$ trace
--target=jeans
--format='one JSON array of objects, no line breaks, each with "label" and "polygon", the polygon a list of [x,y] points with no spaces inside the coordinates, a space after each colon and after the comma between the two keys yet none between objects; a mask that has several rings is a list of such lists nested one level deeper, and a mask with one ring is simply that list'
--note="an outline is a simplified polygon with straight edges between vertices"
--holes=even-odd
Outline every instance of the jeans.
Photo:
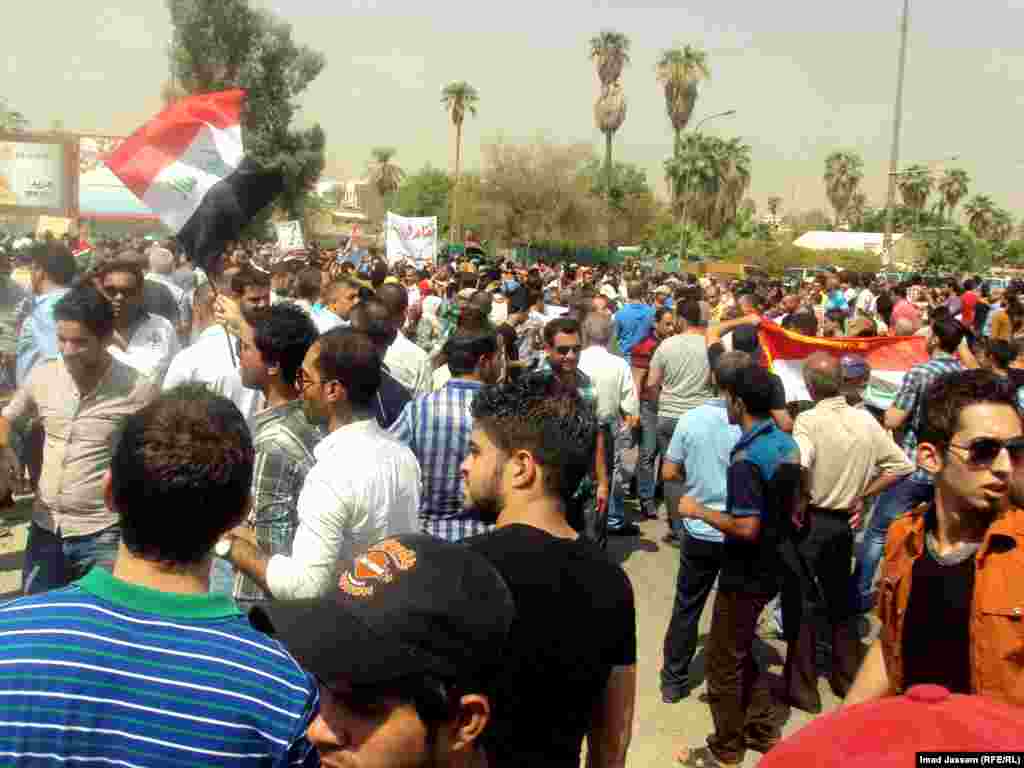
[{"label": "jeans", "polygon": [[638,457],[636,469],[637,487],[638,496],[641,501],[653,502],[656,490],[656,458],[658,453],[657,430],[657,402],[641,400],[639,405],[640,411],[640,432]]},{"label": "jeans", "polygon": [[627,524],[625,509],[624,454],[631,447],[632,435],[630,430],[622,426],[613,434],[612,429],[605,430],[606,450],[606,455],[609,459],[608,466],[608,474],[610,487],[608,507],[607,524],[608,529],[621,528]]},{"label": "jeans", "polygon": [[[671,520],[677,517],[679,503],[683,495],[685,486],[683,482],[679,480],[663,482],[665,500],[668,519]],[[674,417],[657,416],[657,448],[663,459],[667,453],[678,419]]]},{"label": "jeans", "polygon": [[664,660],[661,672],[661,688],[663,695],[671,697],[684,695],[689,686],[688,669],[696,653],[700,618],[721,567],[724,547],[723,543],[704,540],[691,536],[683,528],[680,532],[680,559],[673,610],[664,641]]},{"label": "jeans", "polygon": [[768,595],[719,590],[716,595],[707,652],[707,690],[715,731],[706,742],[718,759],[724,762],[742,762],[747,746],[762,749],[780,736],[780,729],[776,721],[776,709],[768,682],[757,665],[752,650],[759,616],[773,595]]},{"label": "jeans", "polygon": [[883,554],[888,528],[892,521],[919,504],[932,501],[934,494],[933,482],[919,479],[912,474],[901,480],[879,495],[869,524],[857,553],[853,576],[854,608],[857,613],[868,613],[873,606],[872,587],[876,571]]},{"label": "jeans", "polygon": [[116,524],[93,534],[73,537],[63,537],[32,522],[29,528],[22,574],[23,594],[36,594],[64,587],[81,578],[94,566],[98,565],[112,571],[121,538],[120,526]]}]

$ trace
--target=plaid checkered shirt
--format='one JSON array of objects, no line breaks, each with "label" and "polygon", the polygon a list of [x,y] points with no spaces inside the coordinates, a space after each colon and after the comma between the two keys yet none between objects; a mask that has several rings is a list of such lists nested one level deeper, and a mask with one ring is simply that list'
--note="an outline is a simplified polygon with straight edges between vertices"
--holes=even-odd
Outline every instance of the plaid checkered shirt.
[{"label": "plaid checkered shirt", "polygon": [[[297,504],[307,474],[315,463],[313,449],[324,435],[318,427],[310,425],[303,412],[301,400],[263,410],[250,420],[250,429],[253,435],[255,455],[252,489],[252,506],[249,519],[261,548],[268,557],[277,554],[290,555],[298,523]],[[258,585],[240,572],[236,571],[233,588],[234,599],[244,601],[260,601],[270,599]]]},{"label": "plaid checkered shirt", "polygon": [[389,430],[393,436],[412,450],[420,463],[423,484],[419,515],[422,532],[450,541],[455,541],[489,531],[493,527],[475,518],[463,508],[461,465],[468,452],[472,425],[471,404],[482,385],[478,382],[452,378],[442,389],[416,398],[405,406],[400,416]]},{"label": "plaid checkered shirt", "polygon": [[[904,427],[904,436],[901,446],[911,462],[916,466],[916,455],[926,393],[929,387],[942,376],[964,370],[960,362],[953,356],[940,351],[929,361],[915,365],[905,375],[902,385],[891,406],[908,414]],[[914,479],[931,482],[931,475],[926,471],[918,467],[913,475]]]}]

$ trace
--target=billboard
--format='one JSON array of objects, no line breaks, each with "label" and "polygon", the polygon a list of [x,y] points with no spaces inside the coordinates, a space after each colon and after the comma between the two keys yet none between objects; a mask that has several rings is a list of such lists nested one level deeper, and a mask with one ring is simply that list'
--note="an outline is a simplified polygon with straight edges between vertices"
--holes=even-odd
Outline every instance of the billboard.
[{"label": "billboard", "polygon": [[78,204],[80,217],[84,219],[107,220],[155,220],[159,217],[132,193],[103,163],[103,158],[113,152],[124,141],[126,137],[103,135],[78,135]]},{"label": "billboard", "polygon": [[0,138],[0,209],[18,213],[41,213],[64,216],[71,215],[77,204],[71,170],[74,159],[73,143],[64,137],[21,134],[2,134]]}]

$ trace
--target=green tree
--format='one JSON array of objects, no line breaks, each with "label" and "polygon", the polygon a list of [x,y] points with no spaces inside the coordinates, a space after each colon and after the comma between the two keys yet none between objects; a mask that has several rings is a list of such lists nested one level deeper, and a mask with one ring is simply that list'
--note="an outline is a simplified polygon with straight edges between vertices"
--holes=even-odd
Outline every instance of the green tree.
[{"label": "green tree", "polygon": [[393,195],[397,193],[405,177],[405,171],[391,160],[398,150],[391,147],[376,147],[371,150],[372,159],[368,164],[368,179],[378,192],[385,204],[385,208],[391,205]]},{"label": "green tree", "polygon": [[682,48],[676,47],[663,51],[656,65],[656,77],[664,92],[666,111],[675,135],[675,144],[679,143],[682,132],[690,120],[699,95],[698,86],[700,81],[710,79],[711,74],[706,52],[698,48],[687,45]]},{"label": "green tree", "polygon": [[867,204],[867,199],[865,194],[858,191],[851,196],[847,211],[847,220],[852,231],[862,231]]},{"label": "green tree", "polygon": [[967,172],[962,169],[948,169],[938,184],[938,190],[941,196],[942,213],[951,220],[959,203],[968,193],[971,180]]},{"label": "green tree", "polygon": [[[248,95],[242,123],[247,155],[263,168],[280,170],[284,178],[284,188],[278,204],[289,218],[301,219],[312,188],[323,170],[325,135],[318,123],[305,130],[295,130],[290,127],[298,109],[297,98],[320,73],[325,65],[325,56],[293,41],[291,27],[268,12],[251,7],[248,0],[166,0],[173,27],[172,60],[177,82],[183,93],[190,94],[211,92],[233,88],[244,88]],[[254,227],[266,225],[264,219]]]},{"label": "green tree", "polygon": [[[627,103],[620,79],[623,68],[629,61],[630,39],[624,34],[610,30],[605,30],[590,40],[590,57],[596,66],[601,89],[594,106],[595,123],[605,138],[605,190],[610,194],[613,187],[612,178],[612,147],[614,135],[624,122],[626,115]],[[608,239],[610,248],[612,237],[612,213],[613,205],[610,195],[607,199],[608,209]]]},{"label": "green tree", "polygon": [[924,165],[912,165],[896,177],[896,182],[903,200],[906,205],[915,211],[919,218],[934,187],[934,180],[930,170]]},{"label": "green tree", "polygon": [[670,182],[675,194],[674,202],[685,223],[693,221],[713,238],[720,237],[729,225],[735,221],[738,207],[751,181],[750,147],[738,139],[724,140],[698,133],[689,133],[681,139],[673,156],[665,162],[666,177]]},{"label": "green tree", "polygon": [[853,152],[837,151],[832,153],[826,158],[825,165],[824,179],[827,197],[835,212],[837,225],[846,218],[847,209],[853,196],[856,192],[863,177],[863,162],[859,155]]},{"label": "green tree", "polygon": [[27,130],[29,124],[27,119],[22,113],[15,110],[10,107],[6,98],[0,96],[0,132],[21,132]]},{"label": "green tree", "polygon": [[461,242],[462,234],[458,216],[458,202],[461,176],[462,138],[462,129],[465,116],[467,112],[474,118],[477,114],[479,99],[479,92],[465,80],[450,83],[442,89],[441,101],[449,114],[456,131],[456,154],[454,191],[451,197],[452,203],[451,223],[452,223],[451,239]]},{"label": "green tree", "polygon": [[1010,212],[1004,209],[998,207],[993,211],[992,224],[990,230],[990,239],[997,243],[1003,244],[1007,242],[1013,234],[1014,226],[1014,221]]},{"label": "green tree", "polygon": [[594,197],[610,203],[612,215],[611,228],[614,242],[634,243],[640,238],[659,213],[659,205],[643,169],[633,163],[614,163],[612,171],[612,184],[610,190],[607,186],[607,177],[604,164],[595,156],[584,167],[581,173]]},{"label": "green tree", "polygon": [[434,168],[429,165],[419,171],[407,176],[401,185],[394,200],[395,211],[404,216],[436,216],[438,220],[438,228],[440,232],[446,232],[449,226],[449,207],[452,182],[448,173],[443,170]]},{"label": "green tree", "polygon": [[773,196],[768,198],[767,204],[769,212],[773,217],[777,216],[783,201],[781,197],[777,196]]},{"label": "green tree", "polygon": [[979,194],[966,201],[964,210],[967,217],[967,225],[975,236],[981,238],[990,238],[995,216],[996,207],[989,196]]}]

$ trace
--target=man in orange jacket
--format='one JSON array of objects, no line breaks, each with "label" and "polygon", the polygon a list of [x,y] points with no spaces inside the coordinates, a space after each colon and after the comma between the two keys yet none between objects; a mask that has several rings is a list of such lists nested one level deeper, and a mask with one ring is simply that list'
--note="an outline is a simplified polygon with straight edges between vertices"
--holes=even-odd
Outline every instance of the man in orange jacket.
[{"label": "man in orange jacket", "polygon": [[1004,380],[985,370],[969,370],[942,377],[928,390],[917,455],[918,466],[935,475],[935,500],[894,521],[888,535],[877,604],[883,632],[868,654],[844,703],[850,704],[897,693],[919,683],[938,683],[954,693],[980,694],[1024,707],[1024,512],[1010,503],[1010,487],[1015,474],[1024,473],[1024,430],[1012,388]]}]

